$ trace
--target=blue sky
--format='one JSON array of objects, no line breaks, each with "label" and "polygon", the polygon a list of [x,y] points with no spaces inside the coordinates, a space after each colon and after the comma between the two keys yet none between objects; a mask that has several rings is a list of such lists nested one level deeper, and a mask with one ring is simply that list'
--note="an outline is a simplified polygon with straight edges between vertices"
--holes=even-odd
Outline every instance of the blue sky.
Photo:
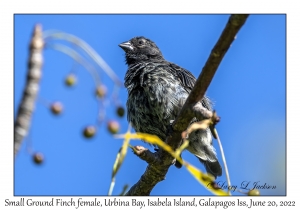
[{"label": "blue sky", "polygon": [[[286,195],[286,40],[286,17],[282,15],[252,15],[248,19],[225,56],[206,94],[215,102],[215,108],[222,119],[217,128],[223,144],[232,184],[240,187],[243,182],[250,182],[249,186],[253,186],[254,182],[275,186],[276,189],[261,190],[261,195]],[[83,67],[76,67],[78,82],[76,86],[71,88],[65,86],[64,79],[74,65],[74,61],[66,55],[52,49],[46,49],[44,53],[44,65],[39,97],[34,114],[29,138],[24,143],[15,161],[14,174],[14,195],[106,195],[109,187],[113,163],[122,141],[114,138],[107,131],[105,123],[100,126],[95,137],[89,140],[83,138],[81,132],[86,125],[95,124],[99,109],[94,96],[94,86],[92,78]],[[41,23],[44,30],[54,29],[72,34],[82,39],[95,49],[110,66],[122,81],[127,69],[124,60],[124,51],[117,45],[136,36],[144,36],[151,39],[158,45],[166,59],[188,69],[197,77],[205,63],[211,50],[219,37],[228,20],[229,15],[15,15],[14,41],[14,113],[16,113],[25,83],[28,52],[28,44],[34,24]],[[172,166],[165,179],[153,189],[151,195],[211,195],[211,193],[201,185],[183,168],[179,170]],[[132,185],[136,183],[148,165],[129,152],[116,178],[116,183],[113,194],[119,194],[125,184]],[[121,119],[116,116],[114,103],[110,102],[107,108],[106,120],[119,120],[121,134],[127,130],[128,124],[125,117]],[[61,116],[55,116],[43,105],[42,100],[63,102],[64,110]],[[27,148],[44,153],[45,159],[43,165],[35,165]],[[101,79],[108,89],[108,94],[112,93],[113,81],[98,67]],[[204,171],[204,168],[195,157],[187,152],[183,152],[183,158]],[[127,90],[121,88],[118,100],[124,107],[127,99]],[[223,166],[217,142],[213,141],[220,161]],[[148,146],[140,141],[131,141],[132,145]],[[225,175],[217,179],[221,182],[226,182]],[[242,195],[234,191],[233,195]]]}]

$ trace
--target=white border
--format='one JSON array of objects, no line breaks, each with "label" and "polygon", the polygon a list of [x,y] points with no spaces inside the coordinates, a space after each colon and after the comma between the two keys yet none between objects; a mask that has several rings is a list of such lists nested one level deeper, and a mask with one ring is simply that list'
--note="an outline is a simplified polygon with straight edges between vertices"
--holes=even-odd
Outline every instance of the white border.
[{"label": "white border", "polygon": [[[298,89],[299,85],[299,52],[299,12],[296,1],[259,1],[255,0],[249,1],[185,1],[183,5],[181,1],[170,1],[172,0],[160,1],[155,0],[149,1],[111,1],[61,1],[35,1],[31,0],[23,1],[18,0],[14,1],[1,0],[0,3],[1,16],[0,21],[1,28],[0,39],[1,52],[0,87],[1,102],[0,111],[1,120],[0,161],[1,168],[0,177],[0,207],[5,205],[4,199],[19,200],[21,197],[13,197],[13,100],[13,14],[16,13],[215,13],[287,13],[287,69],[287,120],[287,176],[287,197],[255,197],[254,200],[274,200],[278,202],[282,200],[297,200],[297,189],[299,181],[296,177],[299,173],[298,154],[298,150],[299,134],[297,134],[299,114],[299,105],[298,101],[300,97]],[[236,201],[239,197],[225,198],[218,197],[212,199],[219,201],[223,201],[227,200]],[[47,200],[52,199],[49,197],[35,197],[34,200]],[[132,198],[124,197],[123,199],[131,202]],[[149,199],[140,197],[137,199],[146,201]],[[249,197],[242,197],[239,199],[249,200]],[[189,200],[191,197],[184,197],[183,200]],[[66,201],[69,197],[60,197]],[[93,199],[90,197],[83,197],[87,200]],[[151,197],[154,201],[158,197]],[[164,207],[169,209],[178,207]],[[177,197],[168,197],[172,200]],[[240,207],[228,207],[231,209]],[[98,199],[105,199],[103,196]],[[58,206],[54,209],[61,209]],[[204,197],[204,199],[209,199],[209,197]],[[296,202],[296,207],[300,204]],[[31,199],[29,196],[24,198]],[[45,208],[38,207],[40,210]],[[273,207],[266,207],[270,209]]]}]

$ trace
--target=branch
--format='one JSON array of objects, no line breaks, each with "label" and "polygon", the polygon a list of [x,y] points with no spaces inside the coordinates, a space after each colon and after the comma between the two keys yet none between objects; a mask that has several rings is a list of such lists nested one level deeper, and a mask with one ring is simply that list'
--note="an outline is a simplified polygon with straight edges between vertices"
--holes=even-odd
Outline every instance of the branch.
[{"label": "branch", "polygon": [[156,158],[156,153],[153,153],[147,149],[141,146],[134,146],[136,147],[132,147],[132,148],[134,152],[134,154],[135,154],[140,158],[145,161],[149,164],[151,164],[156,161],[157,157]]},{"label": "branch", "polygon": [[16,156],[20,148],[22,142],[28,133],[30,128],[31,121],[32,115],[35,105],[35,101],[39,88],[39,83],[41,76],[42,72],[41,71],[43,62],[42,51],[44,46],[44,42],[42,36],[42,29],[40,25],[36,25],[33,32],[32,38],[30,44],[30,53],[28,61],[28,69],[27,82],[24,90],[23,95],[18,111],[14,127],[14,155]]},{"label": "branch", "polygon": [[[200,101],[203,97],[206,91],[212,80],[214,75],[224,56],[227,51],[231,45],[236,35],[245,22],[249,15],[231,15],[227,24],[220,37],[218,41],[214,47],[208,59],[191,92],[179,114],[179,115],[173,123],[173,132],[167,137],[166,142],[175,150],[180,146],[181,140],[181,133],[187,128],[195,113],[193,109],[195,104]],[[150,195],[150,193],[156,184],[164,179],[173,160],[172,156],[165,151],[159,149],[158,154],[158,158],[149,165],[139,181],[134,185],[131,188],[126,194],[127,195],[137,196],[138,195]]]}]

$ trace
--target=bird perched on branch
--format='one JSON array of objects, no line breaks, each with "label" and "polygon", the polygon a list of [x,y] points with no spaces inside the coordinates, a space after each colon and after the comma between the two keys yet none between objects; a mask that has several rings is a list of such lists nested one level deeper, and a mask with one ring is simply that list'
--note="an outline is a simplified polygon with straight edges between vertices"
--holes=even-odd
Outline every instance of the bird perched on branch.
[{"label": "bird perched on branch", "polygon": [[[125,57],[128,68],[125,78],[125,86],[128,90],[127,111],[127,118],[137,132],[141,132],[156,135],[162,140],[165,141],[167,137],[167,132],[170,121],[175,120],[184,104],[196,81],[195,77],[187,70],[175,64],[165,60],[160,50],[153,41],[144,37],[135,37],[130,40],[119,45],[125,52]],[[208,173],[212,174],[216,177],[222,175],[222,169],[217,159],[215,149],[212,144],[212,135],[209,129],[203,130],[196,130],[189,135],[189,146],[186,148],[199,159],[204,165]],[[202,100],[197,103],[194,107],[195,116],[191,123],[212,117],[212,103],[205,95]]]}]

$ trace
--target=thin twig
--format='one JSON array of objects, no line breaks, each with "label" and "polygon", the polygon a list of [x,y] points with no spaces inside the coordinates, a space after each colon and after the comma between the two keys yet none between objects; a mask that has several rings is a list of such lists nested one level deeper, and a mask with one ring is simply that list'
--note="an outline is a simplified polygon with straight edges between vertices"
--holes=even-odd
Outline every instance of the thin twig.
[{"label": "thin twig", "polygon": [[122,196],[126,193],[126,189],[127,190],[129,186],[126,184],[123,188],[121,193],[118,195]]},{"label": "thin twig", "polygon": [[98,73],[96,69],[88,62],[78,53],[76,51],[69,47],[61,44],[56,44],[50,43],[52,44],[47,44],[47,47],[49,47],[61,52],[71,57],[72,58],[84,67],[92,76],[94,80],[95,85],[97,88],[100,84],[100,78]]},{"label": "thin twig", "polygon": [[[215,131],[213,131],[215,135],[217,138],[218,143],[219,145],[222,158],[224,164],[226,177],[228,185],[229,186],[231,186],[230,178],[228,169],[227,164],[225,157],[224,151],[222,146],[221,141],[218,134],[216,129],[213,130]],[[228,187],[228,192],[230,195],[230,190],[229,190],[230,188]]]},{"label": "thin twig", "polygon": [[124,85],[123,84],[119,79],[115,73],[100,55],[89,45],[81,39],[73,35],[67,33],[55,31],[46,31],[44,37],[46,39],[60,39],[68,41],[78,46],[82,49],[95,61],[118,86],[122,87]]}]

